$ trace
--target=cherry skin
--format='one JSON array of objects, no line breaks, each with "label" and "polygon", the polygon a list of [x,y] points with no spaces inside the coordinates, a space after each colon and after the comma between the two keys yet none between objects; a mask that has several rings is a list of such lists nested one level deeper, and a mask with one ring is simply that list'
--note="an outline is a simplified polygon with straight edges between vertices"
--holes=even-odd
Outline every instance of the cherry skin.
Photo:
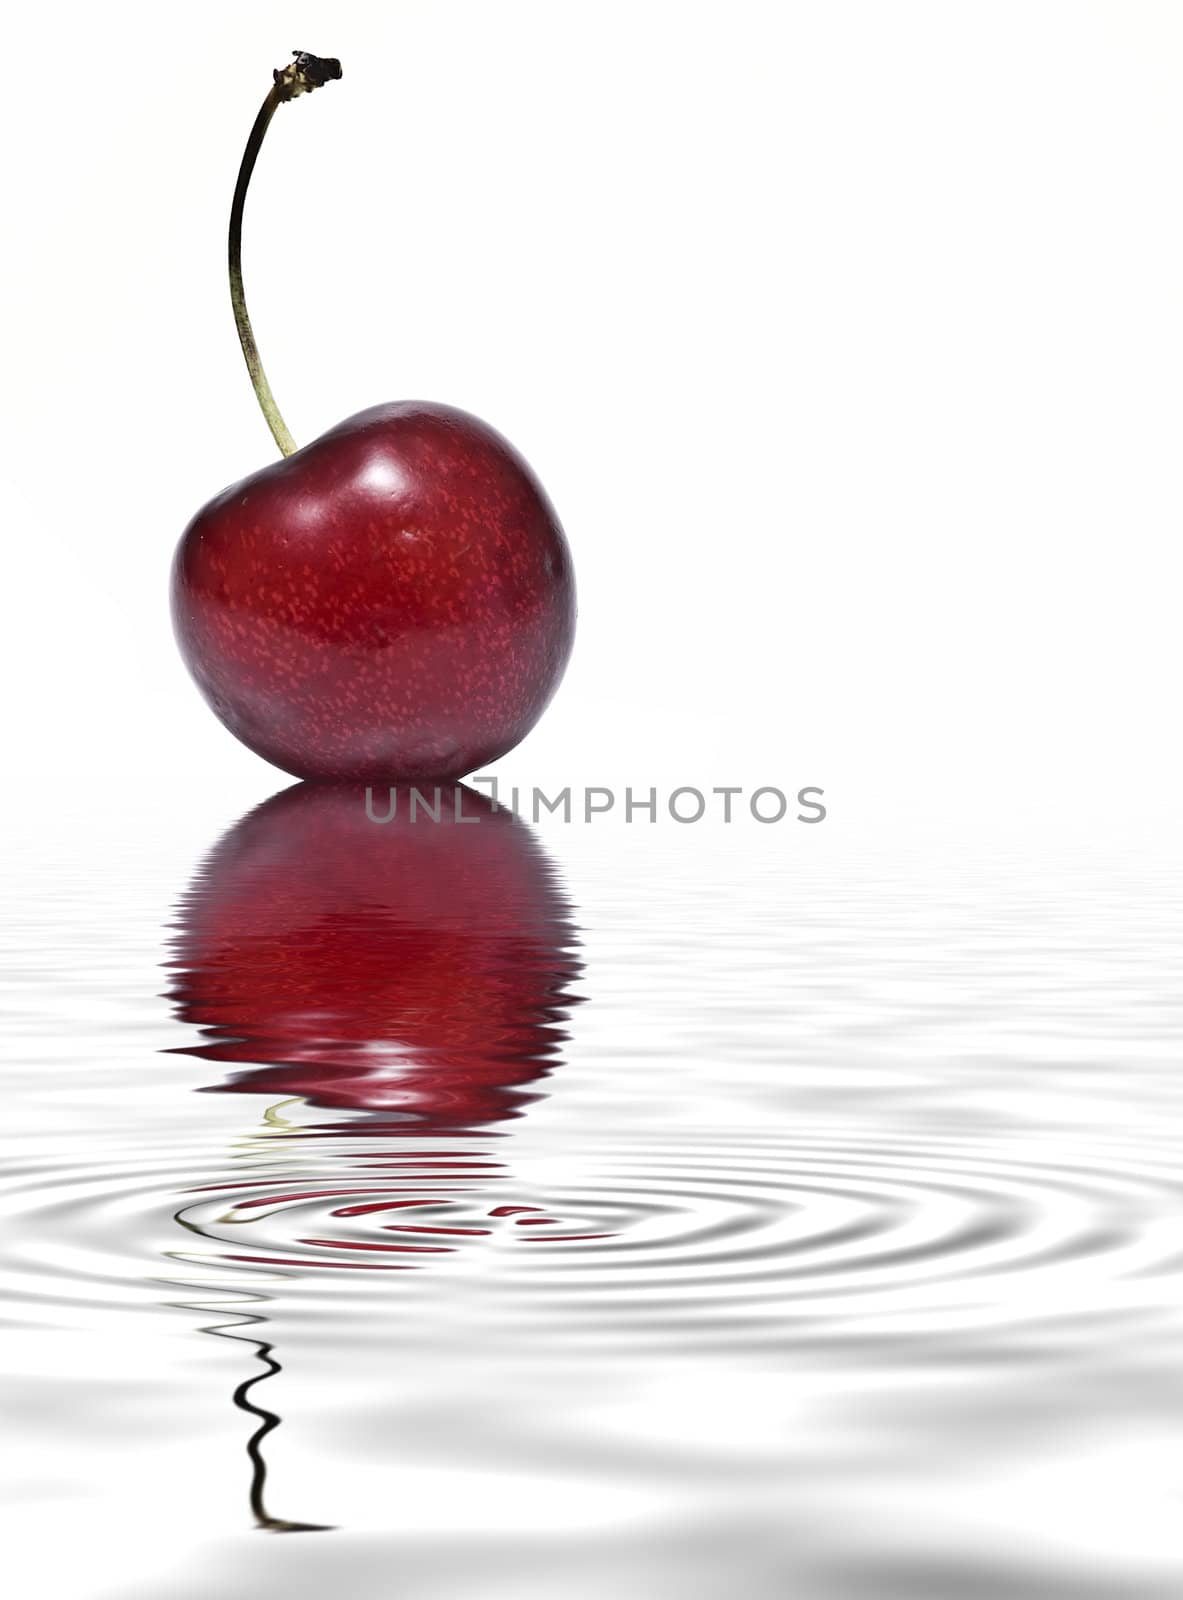
[{"label": "cherry skin", "polygon": [[348,419],[310,444],[223,491],[198,512],[183,534],[173,563],[171,593],[174,628],[187,666],[214,712],[243,743],[270,762],[301,778],[373,781],[452,780],[490,763],[518,744],[540,716],[558,685],[571,651],[575,618],[574,578],[566,538],[544,491],[522,457],[494,429],[461,410],[424,401],[375,406]]}]

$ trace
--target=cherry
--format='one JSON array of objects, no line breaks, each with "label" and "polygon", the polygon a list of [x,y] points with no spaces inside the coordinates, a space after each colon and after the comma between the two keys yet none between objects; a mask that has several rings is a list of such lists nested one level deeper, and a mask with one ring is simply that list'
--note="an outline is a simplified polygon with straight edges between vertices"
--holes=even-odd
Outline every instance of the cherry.
[{"label": "cherry", "polygon": [[231,296],[240,340],[255,392],[283,458],[224,490],[200,510],[182,534],[171,572],[172,615],[181,654],[208,703],[231,732],[262,757],[298,777],[331,780],[448,781],[473,771],[511,750],[533,726],[557,688],[571,650],[575,618],[574,578],[566,538],[545,492],[520,454],[486,423],[452,406],[418,401],[387,403],[360,412],[298,449],[271,395],[247,315],[241,272],[241,225],[246,192],[265,133],[277,106],[341,76],[340,63],[301,53],[275,76],[244,150],[232,207],[229,240]]}]

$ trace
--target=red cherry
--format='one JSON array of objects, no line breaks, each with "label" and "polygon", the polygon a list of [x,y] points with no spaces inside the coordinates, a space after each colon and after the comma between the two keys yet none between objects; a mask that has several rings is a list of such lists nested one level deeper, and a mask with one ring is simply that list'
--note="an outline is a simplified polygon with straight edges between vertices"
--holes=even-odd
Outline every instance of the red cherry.
[{"label": "red cherry", "polygon": [[247,142],[232,209],[230,236],[231,289],[239,335],[260,404],[285,458],[220,493],[195,516],[180,541],[172,569],[172,617],[182,655],[209,704],[229,729],[257,754],[299,777],[336,780],[448,781],[488,764],[514,747],[535,724],[559,683],[572,647],[575,618],[574,578],[566,539],[545,493],[523,458],[491,427],[456,408],[419,401],[372,406],[297,450],[271,395],[247,317],[240,265],[242,207],[262,138],[277,106],[340,75],[340,64],[303,54],[277,77]]},{"label": "red cherry", "polygon": [[297,776],[322,779],[451,779],[477,769],[512,749],[533,726],[558,684],[570,652],[575,616],[572,565],[562,531],[529,467],[490,427],[450,407],[410,402],[373,407],[216,497],[190,522],[175,556],[172,592],[174,624],[185,661],[209,703],[230,730],[259,755]]}]

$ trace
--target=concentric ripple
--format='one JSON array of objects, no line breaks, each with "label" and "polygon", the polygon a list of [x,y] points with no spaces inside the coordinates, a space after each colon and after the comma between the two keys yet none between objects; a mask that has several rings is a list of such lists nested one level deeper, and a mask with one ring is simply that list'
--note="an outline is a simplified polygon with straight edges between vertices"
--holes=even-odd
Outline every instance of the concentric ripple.
[{"label": "concentric ripple", "polygon": [[128,1234],[156,1240],[161,1271],[217,1270],[229,1285],[237,1274],[270,1273],[311,1291],[317,1277],[398,1272],[483,1274],[504,1313],[630,1338],[702,1335],[809,1323],[834,1335],[879,1327],[934,1333],[1170,1306],[1183,1265],[1183,1184],[1176,1169],[1114,1147],[1091,1150],[1092,1164],[1020,1155],[995,1141],[948,1138],[856,1140],[848,1127],[782,1138],[744,1126],[701,1142],[615,1139],[579,1153],[578,1161],[533,1163],[496,1139],[417,1142],[292,1127],[205,1182],[179,1184],[168,1160],[12,1173],[3,1191],[4,1269],[10,1316],[48,1323],[146,1298],[145,1263],[127,1253]]},{"label": "concentric ripple", "polygon": [[613,1234],[593,1255],[566,1251],[548,1267],[551,1284],[538,1284],[534,1262],[532,1287],[541,1298],[559,1286],[625,1318],[628,1307],[659,1306],[666,1327],[765,1312],[860,1329],[883,1321],[932,1331],[1162,1302],[1183,1263],[1182,1185],[1176,1168],[1146,1164],[1095,1168],[1028,1159],[954,1139],[856,1144],[847,1131],[832,1140],[778,1140],[751,1134],[701,1148],[645,1149],[642,1164],[616,1150],[603,1163],[604,1192],[562,1193],[557,1203],[613,1224]]}]

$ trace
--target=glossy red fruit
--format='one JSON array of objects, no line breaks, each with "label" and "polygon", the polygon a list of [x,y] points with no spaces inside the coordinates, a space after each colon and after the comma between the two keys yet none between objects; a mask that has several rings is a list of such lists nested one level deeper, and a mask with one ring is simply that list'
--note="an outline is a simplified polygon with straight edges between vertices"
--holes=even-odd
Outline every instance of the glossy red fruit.
[{"label": "glossy red fruit", "polygon": [[180,541],[172,572],[172,618],[183,657],[211,707],[234,734],[263,758],[302,778],[343,780],[449,780],[481,768],[513,748],[532,727],[556,689],[571,651],[575,618],[574,579],[566,540],[547,496],[522,457],[495,430],[463,411],[439,404],[400,401],[362,411],[303,448],[222,492],[195,516]]},{"label": "glossy red fruit", "polygon": [[[578,962],[571,908],[527,825],[469,788],[441,787],[438,824],[418,810],[412,822],[407,790],[399,793],[391,822],[370,821],[362,789],[304,783],[273,797],[238,823],[215,847],[181,905],[174,951],[175,984],[170,993],[181,1019],[202,1029],[204,1041],[182,1051],[234,1070],[216,1089],[305,1099],[312,1106],[370,1115],[338,1127],[341,1131],[438,1134],[476,1128],[520,1114],[534,1084],[555,1066]],[[373,796],[373,815],[384,818],[389,807],[385,788]]]}]

